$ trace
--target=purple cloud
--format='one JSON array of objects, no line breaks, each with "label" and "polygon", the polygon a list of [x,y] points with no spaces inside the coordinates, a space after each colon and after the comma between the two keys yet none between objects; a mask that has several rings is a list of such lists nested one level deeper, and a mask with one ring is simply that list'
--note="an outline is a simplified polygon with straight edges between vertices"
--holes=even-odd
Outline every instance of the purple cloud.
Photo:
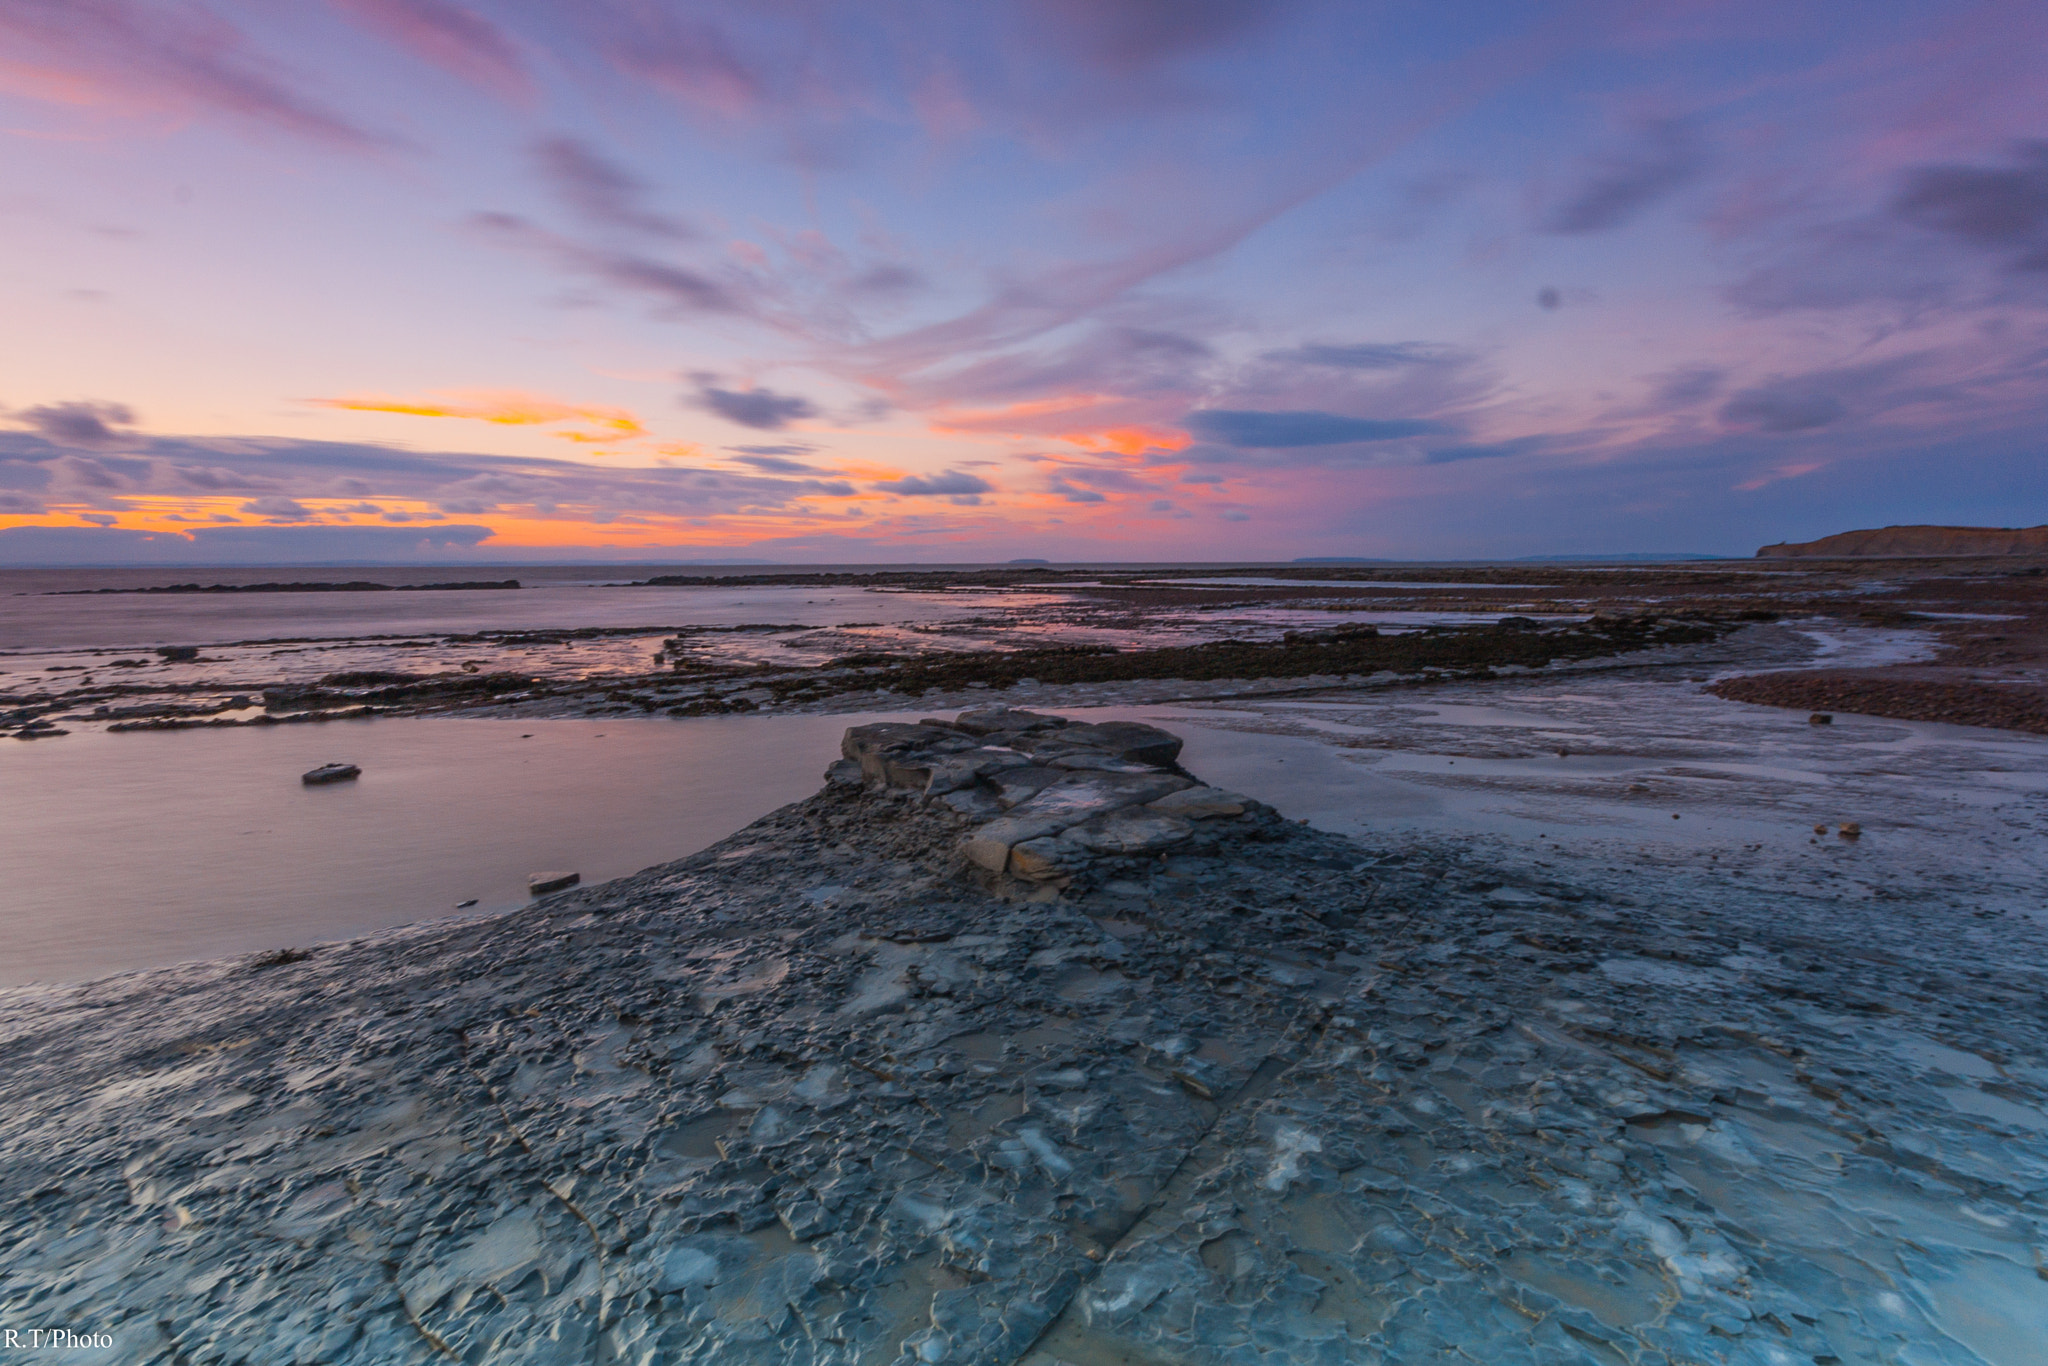
[{"label": "purple cloud", "polygon": [[312,511],[296,500],[279,495],[271,495],[244,502],[238,510],[244,514],[258,516],[274,522],[303,522],[315,519]]},{"label": "purple cloud", "polygon": [[797,395],[785,394],[763,387],[744,390],[734,390],[718,387],[715,375],[699,373],[691,377],[698,386],[695,398],[685,401],[737,424],[763,430],[780,430],[794,420],[816,416],[817,410],[809,400]]},{"label": "purple cloud", "polygon": [[1800,382],[1747,389],[1732,395],[1720,410],[1720,421],[1731,427],[1770,433],[1787,433],[1814,429],[1837,421],[1847,412],[1841,400],[1832,394]]},{"label": "purple cloud", "polygon": [[1445,428],[1437,422],[1406,419],[1364,419],[1317,411],[1255,411],[1204,409],[1189,413],[1185,419],[1189,428],[1205,439],[1240,448],[1269,449],[1323,446],[1359,442],[1375,442],[1443,432]]},{"label": "purple cloud", "polygon": [[776,455],[750,453],[735,455],[734,460],[769,473],[804,474],[813,473],[812,469],[800,461]]},{"label": "purple cloud", "polygon": [[1684,121],[1672,119],[1650,124],[1636,148],[1605,161],[1548,216],[1546,230],[1561,234],[1584,234],[1606,231],[1621,226],[1641,211],[1692,179],[1705,165],[1705,156],[1694,131]]},{"label": "purple cloud", "polygon": [[1725,372],[1719,368],[1702,366],[1680,369],[1659,377],[1651,401],[1654,408],[1664,411],[1689,407],[1709,399],[1719,392],[1726,378]]},{"label": "purple cloud", "polygon": [[0,6],[0,38],[17,53],[101,93],[115,103],[201,108],[223,113],[257,125],[357,151],[385,148],[391,143],[301,94],[307,82],[252,53],[242,31],[209,9],[125,0],[15,0]]},{"label": "purple cloud", "polygon": [[346,12],[427,61],[506,98],[524,100],[533,94],[532,82],[512,41],[471,8],[444,0],[330,0]]},{"label": "purple cloud", "polygon": [[1025,9],[1057,45],[1093,64],[1115,71],[1130,71],[1241,39],[1275,19],[1284,7],[1269,0],[1026,0]]},{"label": "purple cloud", "polygon": [[1546,437],[1532,436],[1485,444],[1468,444],[1430,449],[1424,454],[1424,464],[1436,465],[1481,459],[1506,458],[1526,453],[1539,448],[1546,443]]},{"label": "purple cloud", "polygon": [[652,212],[641,203],[645,185],[580,141],[569,137],[552,137],[535,144],[534,155],[547,186],[576,213],[599,227],[624,230],[672,240],[689,240],[697,234],[679,219]]},{"label": "purple cloud", "polygon": [[473,213],[467,222],[473,230],[502,245],[541,254],[570,269],[651,301],[660,315],[672,317],[706,313],[739,313],[748,311],[731,289],[704,271],[655,260],[639,254],[591,247],[540,228],[515,215],[499,212]]},{"label": "purple cloud", "polygon": [[135,421],[134,413],[124,404],[99,401],[72,401],[31,407],[13,415],[18,421],[58,445],[89,448],[116,446],[130,439],[129,435],[115,431],[114,427],[130,425]]},{"label": "purple cloud", "polygon": [[994,486],[978,476],[963,471],[953,470],[930,476],[905,476],[894,480],[877,482],[872,486],[876,491],[909,496],[971,496],[994,491]]},{"label": "purple cloud", "polygon": [[1908,172],[1892,206],[1894,214],[1911,224],[1952,236],[1980,249],[2004,256],[2011,268],[2023,271],[2048,271],[2048,142],[2029,142],[2017,149],[2018,165],[2002,169],[1951,165],[1923,166]]},{"label": "purple cloud", "polygon": [[1306,344],[1290,349],[1265,353],[1264,359],[1277,362],[1362,371],[1392,370],[1410,366],[1455,363],[1466,359],[1465,353],[1451,347],[1427,343],[1407,342],[1403,343]]}]

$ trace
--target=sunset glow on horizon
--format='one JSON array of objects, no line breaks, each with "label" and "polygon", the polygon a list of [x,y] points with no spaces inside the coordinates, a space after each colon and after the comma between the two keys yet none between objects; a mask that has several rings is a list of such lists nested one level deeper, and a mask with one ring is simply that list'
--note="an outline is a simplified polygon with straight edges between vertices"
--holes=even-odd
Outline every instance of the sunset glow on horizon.
[{"label": "sunset glow on horizon", "polygon": [[1295,0],[1006,0],[994,5],[723,6],[674,0],[527,7],[508,0],[34,1],[0,6],[4,368],[0,370],[0,563],[722,557],[803,562],[1497,557],[1654,551],[1746,554],[1758,544],[1894,522],[2020,525],[2048,520],[2039,470],[2048,423],[2048,15],[2032,4],[1365,6]]}]

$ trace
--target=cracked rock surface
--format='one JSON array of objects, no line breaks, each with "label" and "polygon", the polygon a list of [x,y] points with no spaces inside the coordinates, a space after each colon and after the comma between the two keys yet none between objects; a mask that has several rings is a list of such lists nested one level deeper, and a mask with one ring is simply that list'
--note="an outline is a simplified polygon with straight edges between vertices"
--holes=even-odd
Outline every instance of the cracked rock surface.
[{"label": "cracked rock surface", "polygon": [[206,1362],[1018,1363],[1081,1366],[1414,1362],[2021,1366],[2048,1340],[2048,1122],[2040,930],[2015,924],[1996,952],[1945,946],[1937,974],[1913,953],[1933,925],[1898,910],[1848,928],[1787,893],[1699,914],[1655,869],[1584,883],[1499,872],[1447,839],[1382,848],[1312,830],[1180,771],[1165,731],[988,709],[937,725],[856,727],[823,790],[694,857],[483,920],[419,926],[348,943],[0,995],[0,1325],[111,1333],[103,1360]]}]

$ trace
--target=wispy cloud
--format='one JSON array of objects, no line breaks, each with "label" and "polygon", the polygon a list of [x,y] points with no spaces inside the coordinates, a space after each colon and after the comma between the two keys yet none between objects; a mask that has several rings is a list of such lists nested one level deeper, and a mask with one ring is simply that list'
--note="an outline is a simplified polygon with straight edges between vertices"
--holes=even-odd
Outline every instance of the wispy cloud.
[{"label": "wispy cloud", "polygon": [[534,157],[546,184],[564,203],[585,220],[598,227],[681,241],[691,240],[700,235],[680,218],[651,211],[644,202],[648,186],[580,140],[558,136],[541,140],[534,146]]},{"label": "wispy cloud", "polygon": [[1293,348],[1266,352],[1265,359],[1276,362],[1364,371],[1393,370],[1409,366],[1453,363],[1467,358],[1459,349],[1444,345],[1416,342],[1399,343],[1305,344]]},{"label": "wispy cloud", "polygon": [[467,419],[509,426],[540,426],[568,422],[588,423],[588,430],[555,433],[566,439],[587,443],[628,441],[648,434],[636,415],[621,408],[571,404],[544,397],[514,392],[502,392],[408,399],[376,396],[317,398],[308,401],[320,407],[421,417]]},{"label": "wispy cloud", "polygon": [[1410,419],[1367,419],[1314,411],[1273,412],[1208,409],[1189,413],[1186,420],[1191,430],[1209,440],[1242,448],[1286,448],[1326,446],[1359,442],[1377,442],[1444,432],[1440,422]]},{"label": "wispy cloud", "polygon": [[533,81],[512,39],[473,8],[446,0],[330,0],[346,12],[431,63],[507,98],[525,102],[535,94]]},{"label": "wispy cloud", "polygon": [[[208,7],[137,0],[14,0],[0,7],[0,40],[25,65],[11,68],[16,90],[33,97],[79,100],[123,109],[218,112],[249,125],[355,151],[378,150],[394,144],[308,94],[308,82],[254,47],[243,30]],[[0,81],[11,69],[0,68]]]},{"label": "wispy cloud", "polygon": [[1604,158],[1546,219],[1546,229],[1559,234],[1589,234],[1618,228],[1647,208],[1693,179],[1705,165],[1705,154],[1697,132],[1684,120],[1664,119],[1646,126],[1633,147]]},{"label": "wispy cloud", "polygon": [[993,492],[994,486],[981,477],[962,471],[946,471],[932,476],[905,476],[892,480],[878,482],[872,485],[876,491],[903,496],[925,497],[930,496],[944,496],[956,499],[973,498],[977,495]]}]

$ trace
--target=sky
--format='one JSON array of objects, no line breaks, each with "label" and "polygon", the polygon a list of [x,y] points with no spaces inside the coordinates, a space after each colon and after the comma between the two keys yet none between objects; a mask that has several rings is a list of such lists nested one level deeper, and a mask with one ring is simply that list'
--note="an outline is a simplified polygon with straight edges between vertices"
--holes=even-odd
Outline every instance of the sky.
[{"label": "sky", "polygon": [[747,559],[785,563],[1477,557],[1645,552],[1749,554],[1760,544],[1888,523],[2032,525],[2048,516],[2048,8],[2033,0],[1650,0],[1532,3],[1275,0],[758,0],[746,5],[667,0],[0,0],[0,563]]}]

